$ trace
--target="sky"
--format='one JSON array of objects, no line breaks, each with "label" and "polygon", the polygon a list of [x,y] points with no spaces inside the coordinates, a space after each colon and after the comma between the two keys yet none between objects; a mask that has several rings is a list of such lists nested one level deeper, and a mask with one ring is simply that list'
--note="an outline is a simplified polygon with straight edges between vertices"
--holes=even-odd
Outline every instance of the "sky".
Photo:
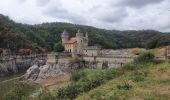
[{"label": "sky", "polygon": [[27,24],[40,24],[46,22],[64,22],[83,25],[93,26],[98,28],[122,30],[135,30],[152,29],[165,32],[170,32],[170,0],[0,0],[0,14],[3,14],[10,17],[10,18],[16,22]]}]

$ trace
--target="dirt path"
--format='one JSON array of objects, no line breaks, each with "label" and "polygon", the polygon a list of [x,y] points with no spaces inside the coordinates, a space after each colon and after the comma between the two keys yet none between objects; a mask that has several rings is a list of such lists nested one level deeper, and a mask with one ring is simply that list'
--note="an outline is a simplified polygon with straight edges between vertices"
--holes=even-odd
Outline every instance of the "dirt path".
[{"label": "dirt path", "polygon": [[19,79],[23,77],[23,75],[18,77],[17,77],[6,80],[5,80],[1,82],[0,83],[3,83],[15,80]]},{"label": "dirt path", "polygon": [[52,91],[56,89],[58,87],[62,86],[63,84],[68,82],[69,80],[70,82],[70,75],[66,74],[61,74],[63,75],[59,75],[55,77],[49,78],[45,80],[40,83],[44,88],[49,90]]}]

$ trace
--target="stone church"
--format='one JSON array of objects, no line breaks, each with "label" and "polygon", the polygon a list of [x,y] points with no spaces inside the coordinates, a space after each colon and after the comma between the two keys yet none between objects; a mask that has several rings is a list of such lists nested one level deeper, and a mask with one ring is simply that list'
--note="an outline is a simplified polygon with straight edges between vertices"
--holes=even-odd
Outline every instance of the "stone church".
[{"label": "stone church", "polygon": [[72,54],[72,56],[78,55],[93,56],[97,56],[98,54],[99,48],[95,46],[88,46],[88,35],[87,31],[86,33],[81,33],[80,30],[78,30],[75,37],[71,37],[70,39],[69,34],[65,29],[64,31],[61,35],[62,43],[64,47],[66,53],[67,52]]}]

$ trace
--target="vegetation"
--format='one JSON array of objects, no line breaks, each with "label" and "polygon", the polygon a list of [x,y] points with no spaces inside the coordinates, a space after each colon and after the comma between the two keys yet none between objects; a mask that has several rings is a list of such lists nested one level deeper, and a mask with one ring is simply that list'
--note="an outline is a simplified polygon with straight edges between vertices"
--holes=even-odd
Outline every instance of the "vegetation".
[{"label": "vegetation", "polygon": [[60,43],[56,43],[54,46],[54,51],[59,52],[65,51],[64,50],[64,48],[62,44]]},{"label": "vegetation", "polygon": [[22,81],[24,82],[17,80],[10,80],[12,81],[3,82],[1,83],[0,81],[0,100],[26,100],[37,88],[38,90],[38,86],[35,84],[28,82],[26,82]]},{"label": "vegetation", "polygon": [[[74,100],[72,99],[83,100],[89,100],[93,99],[98,100],[134,100],[138,99],[151,100],[168,100],[170,91],[169,92],[170,82],[169,74],[170,72],[170,64],[166,62],[157,62],[154,60],[154,56],[153,54],[149,52],[144,52],[146,53],[141,54],[136,62],[131,64],[126,65],[126,66],[114,69],[103,69],[105,70],[99,69],[81,69],[77,72],[73,74],[72,75],[71,82],[70,82],[56,91],[51,93],[46,90],[40,89],[41,90],[35,92],[36,88],[33,87],[35,86],[25,82],[13,83],[11,82],[7,84],[0,84],[2,86],[0,89],[6,91],[5,94],[3,92],[1,95],[3,94],[3,99],[8,100],[16,100],[50,100],[54,100],[58,99],[65,100],[69,99]],[[35,93],[37,94],[33,96],[34,97],[31,96]]]},{"label": "vegetation", "polygon": [[[115,100],[113,99],[120,100],[125,100],[127,95],[127,99],[136,98],[134,95],[138,95],[139,97],[137,98],[145,99],[145,98],[149,99],[149,98],[154,100],[156,99],[160,99],[165,100],[170,97],[167,95],[170,91],[167,93],[163,94],[159,93],[155,93],[155,91],[151,92],[150,96],[145,94],[140,95],[140,91],[135,92],[136,87],[140,87],[142,82],[145,86],[147,83],[147,87],[143,86],[146,90],[148,86],[152,86],[152,82],[154,82],[155,81],[153,76],[156,74],[152,72],[153,70],[151,69],[158,70],[162,70],[161,66],[167,67],[165,69],[169,68],[169,67],[168,63],[164,63],[158,62],[154,60],[154,56],[151,52],[146,52],[142,54],[137,58],[136,63],[130,64],[120,68],[114,69],[109,69],[104,70],[98,69],[83,69],[81,70],[77,73],[72,75],[72,82],[68,86],[61,88],[57,93],[57,97],[55,98],[66,99],[72,99],[76,98],[82,100],[91,99],[95,99],[99,100],[104,99]],[[126,96],[122,96],[125,92]],[[161,84],[158,81],[157,85]],[[159,71],[156,73],[160,75]],[[151,91],[153,90],[149,90],[147,91]],[[107,93],[109,94],[105,94],[105,92]],[[167,71],[166,76],[168,73]],[[152,74],[151,75],[151,76],[148,75]],[[158,91],[161,92],[161,91],[162,90]],[[145,93],[145,91],[142,92]],[[168,84],[167,87],[169,86]]]},{"label": "vegetation", "polygon": [[[153,48],[170,44],[170,34],[158,32],[158,31],[151,30],[131,31],[126,31],[108,30],[100,29],[93,27],[80,25],[76,25],[67,23],[57,23],[59,22],[53,23],[47,23],[36,25],[28,25],[24,24],[16,23],[8,18],[7,16],[1,15],[0,16],[0,48],[9,49],[14,53],[17,53],[19,49],[23,48],[30,49],[34,52],[36,51],[36,48],[42,48],[46,49],[46,51],[62,51],[62,49],[59,44],[60,44],[61,40],[60,36],[64,29],[66,29],[70,34],[70,36],[75,36],[76,33],[79,28],[82,32],[88,32],[89,34],[89,45],[100,45],[104,47],[105,48],[116,48],[114,49],[121,48],[127,48],[140,47]],[[56,48],[61,48],[58,50],[56,50]],[[55,46],[59,45],[59,47]]]},{"label": "vegetation", "polygon": [[145,52],[140,55],[139,56],[137,59],[135,59],[136,62],[141,63],[146,63],[154,61],[154,57],[155,57],[153,53],[149,52]]},{"label": "vegetation", "polygon": [[123,70],[126,71],[124,74],[118,77],[114,78],[107,82],[106,82],[98,87],[89,91],[90,92],[85,92],[78,96],[77,100],[89,100],[93,99],[98,100],[138,100],[167,100],[170,98],[169,93],[170,91],[168,90],[170,82],[170,78],[168,77],[170,72],[170,64],[168,63],[158,63],[160,64],[152,63],[147,63],[141,65],[137,65],[138,67],[132,70],[124,67]]}]

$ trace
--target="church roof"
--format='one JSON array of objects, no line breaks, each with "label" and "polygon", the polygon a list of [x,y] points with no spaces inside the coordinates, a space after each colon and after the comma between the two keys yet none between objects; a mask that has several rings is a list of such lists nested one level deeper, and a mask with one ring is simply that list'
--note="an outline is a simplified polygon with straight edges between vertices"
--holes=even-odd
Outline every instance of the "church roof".
[{"label": "church roof", "polygon": [[64,43],[65,44],[73,44],[77,42],[76,38],[70,38],[69,40]]}]

